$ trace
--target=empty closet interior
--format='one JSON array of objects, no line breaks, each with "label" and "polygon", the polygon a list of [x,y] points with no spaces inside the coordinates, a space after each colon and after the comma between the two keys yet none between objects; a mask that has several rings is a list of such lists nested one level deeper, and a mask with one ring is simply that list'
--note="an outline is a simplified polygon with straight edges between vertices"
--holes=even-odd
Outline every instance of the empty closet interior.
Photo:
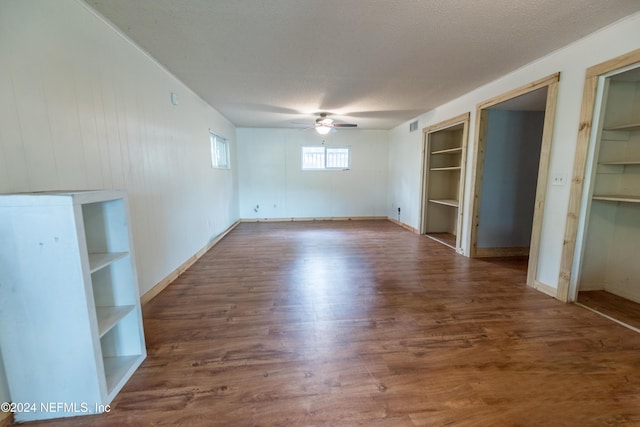
[{"label": "empty closet interior", "polygon": [[591,138],[589,144],[581,211],[581,224],[578,250],[580,267],[577,282],[577,298],[578,302],[640,329],[640,259],[637,252],[640,239],[640,64],[637,63],[601,76],[598,80]]},{"label": "empty closet interior", "polygon": [[480,188],[477,198],[478,205],[475,238],[474,256],[481,257],[514,256],[528,256],[532,232],[538,175],[545,118],[547,86],[491,106],[481,111],[483,150],[480,180],[477,184]]}]

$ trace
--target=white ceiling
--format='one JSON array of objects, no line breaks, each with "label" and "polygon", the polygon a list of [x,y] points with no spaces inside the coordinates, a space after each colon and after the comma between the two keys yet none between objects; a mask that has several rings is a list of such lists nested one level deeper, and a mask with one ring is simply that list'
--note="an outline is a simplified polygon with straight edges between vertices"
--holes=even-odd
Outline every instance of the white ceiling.
[{"label": "white ceiling", "polygon": [[358,124],[360,128],[388,129],[427,111],[640,9],[640,0],[281,0],[85,0],[95,9],[125,33],[206,101],[239,127],[302,127],[314,124],[315,114],[322,111],[333,113],[334,119]]}]

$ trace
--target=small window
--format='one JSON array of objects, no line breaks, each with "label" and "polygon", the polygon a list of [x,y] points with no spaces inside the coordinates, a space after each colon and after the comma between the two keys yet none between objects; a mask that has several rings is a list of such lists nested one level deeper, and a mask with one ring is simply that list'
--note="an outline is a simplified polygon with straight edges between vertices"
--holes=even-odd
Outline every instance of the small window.
[{"label": "small window", "polygon": [[302,170],[350,170],[350,148],[344,147],[330,147],[332,148],[321,146],[302,146]]},{"label": "small window", "polygon": [[227,140],[217,135],[210,131],[211,157],[212,167],[215,168],[230,169],[229,156],[229,145]]}]

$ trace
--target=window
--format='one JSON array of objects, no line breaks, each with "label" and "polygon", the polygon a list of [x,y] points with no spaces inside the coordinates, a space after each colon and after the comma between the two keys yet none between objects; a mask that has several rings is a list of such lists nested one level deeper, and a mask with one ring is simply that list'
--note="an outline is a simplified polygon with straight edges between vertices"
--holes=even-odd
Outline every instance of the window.
[{"label": "window", "polygon": [[313,146],[302,146],[302,170],[350,170],[350,148],[346,147],[335,147]]},{"label": "window", "polygon": [[217,135],[210,131],[211,157],[212,167],[215,168],[230,169],[229,154],[229,145],[227,140]]}]

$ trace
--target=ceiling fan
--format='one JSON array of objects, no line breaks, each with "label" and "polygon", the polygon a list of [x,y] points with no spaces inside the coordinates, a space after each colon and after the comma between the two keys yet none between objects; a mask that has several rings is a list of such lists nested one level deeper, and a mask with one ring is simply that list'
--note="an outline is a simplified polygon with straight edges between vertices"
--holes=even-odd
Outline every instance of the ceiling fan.
[{"label": "ceiling fan", "polygon": [[357,124],[347,123],[335,123],[333,119],[329,118],[327,112],[323,113],[320,113],[315,123],[315,130],[320,134],[324,135],[328,133],[335,128],[353,128],[357,127]]}]

